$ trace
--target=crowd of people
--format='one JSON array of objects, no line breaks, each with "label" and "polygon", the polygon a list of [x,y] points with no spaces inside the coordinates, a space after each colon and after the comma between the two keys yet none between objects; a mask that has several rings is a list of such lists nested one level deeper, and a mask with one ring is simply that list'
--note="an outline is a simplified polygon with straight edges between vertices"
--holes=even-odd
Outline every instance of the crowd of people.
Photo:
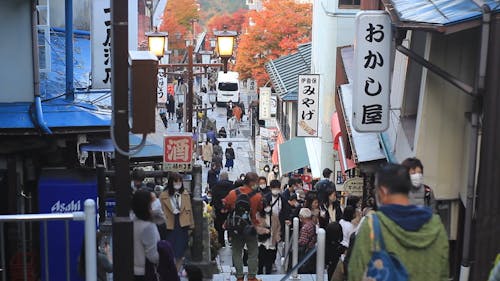
[{"label": "crowd of people", "polygon": [[[358,196],[349,196],[341,203],[339,199],[339,193],[331,179],[332,170],[328,169],[323,170],[323,178],[315,183],[312,188],[304,188],[305,184],[300,178],[290,178],[284,189],[279,179],[273,179],[268,183],[268,178],[251,172],[241,176],[235,182],[229,181],[227,172],[221,172],[219,178],[209,182],[211,198],[208,203],[214,207],[214,225],[217,230],[218,242],[225,247],[231,247],[233,263],[238,281],[244,281],[243,264],[248,265],[247,281],[257,281],[257,274],[274,274],[278,253],[283,258],[286,254],[283,247],[285,225],[292,227],[293,218],[298,217],[300,221],[299,232],[299,260],[316,247],[317,229],[322,228],[326,231],[325,269],[328,275],[328,280],[361,280],[378,269],[378,274],[383,274],[383,270],[372,265],[371,260],[375,243],[373,231],[377,232],[383,242],[377,245],[395,256],[400,262],[410,280],[448,280],[448,241],[445,229],[439,218],[434,212],[434,199],[431,188],[423,184],[423,165],[418,159],[409,158],[400,165],[390,164],[381,168],[376,175],[374,200],[363,202]],[[302,273],[316,273],[315,254],[298,271]],[[225,240],[225,231],[229,239]]]}]

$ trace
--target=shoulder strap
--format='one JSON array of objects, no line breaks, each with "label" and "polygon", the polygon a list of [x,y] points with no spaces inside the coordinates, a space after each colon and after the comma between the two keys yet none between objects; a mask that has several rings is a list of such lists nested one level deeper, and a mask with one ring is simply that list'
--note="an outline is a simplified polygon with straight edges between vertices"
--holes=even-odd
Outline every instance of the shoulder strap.
[{"label": "shoulder strap", "polygon": [[237,197],[242,193],[240,189],[241,188],[238,188],[235,190],[236,196]]},{"label": "shoulder strap", "polygon": [[380,224],[379,220],[376,214],[372,214],[372,218],[373,228],[374,238],[375,246],[377,243],[381,250],[385,251],[385,244],[382,236]]}]

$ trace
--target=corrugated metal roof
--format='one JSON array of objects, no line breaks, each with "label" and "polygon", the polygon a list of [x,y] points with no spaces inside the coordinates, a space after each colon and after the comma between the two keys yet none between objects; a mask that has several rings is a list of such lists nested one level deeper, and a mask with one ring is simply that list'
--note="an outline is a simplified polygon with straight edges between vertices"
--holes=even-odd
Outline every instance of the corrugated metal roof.
[{"label": "corrugated metal roof", "polygon": [[[480,18],[482,15],[481,7],[472,0],[397,0],[390,0],[395,11],[400,21],[405,22],[409,22],[431,24],[446,26],[468,21]],[[483,0],[484,4],[488,5],[491,10],[500,10],[500,2],[497,0]]]},{"label": "corrugated metal roof", "polygon": [[[103,127],[110,126],[111,120],[111,97],[110,90],[102,92],[76,93],[74,101],[70,102],[65,100],[65,50],[64,33],[52,32],[50,45],[51,47],[51,73],[41,75],[40,87],[42,100],[42,107],[46,124],[51,128],[66,128],[91,127]],[[77,89],[86,89],[90,86],[89,74],[91,70],[90,44],[90,40],[88,36],[75,36],[73,41],[74,43],[74,87]],[[28,129],[35,128],[31,118],[30,103],[0,103],[0,128],[7,129]],[[44,40],[41,36],[40,40]]]},{"label": "corrugated metal roof", "polygon": [[266,70],[270,76],[273,85],[276,92],[280,95],[285,95],[290,90],[298,87],[298,75],[310,73],[311,55],[311,43],[298,45],[298,52],[278,58],[279,59],[272,60],[265,64]]},{"label": "corrugated metal roof", "polygon": [[285,94],[279,97],[284,101],[297,101],[298,99],[298,88],[295,88],[289,91]]}]

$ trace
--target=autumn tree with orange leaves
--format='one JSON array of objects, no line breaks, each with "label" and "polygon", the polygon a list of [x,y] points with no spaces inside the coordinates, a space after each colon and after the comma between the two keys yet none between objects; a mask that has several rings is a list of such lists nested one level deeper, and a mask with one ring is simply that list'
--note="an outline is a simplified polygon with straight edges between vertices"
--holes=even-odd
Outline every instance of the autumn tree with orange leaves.
[{"label": "autumn tree with orange leaves", "polygon": [[191,32],[191,19],[199,19],[198,8],[196,0],[176,0],[174,1],[168,1],[164,12],[162,24],[159,28],[159,31],[166,31],[169,35],[169,49],[174,50],[185,49],[185,36]]},{"label": "autumn tree with orange leaves", "polygon": [[239,72],[241,79],[253,78],[257,81],[257,85],[262,86],[268,82],[269,78],[265,70],[264,64],[270,60],[295,52],[299,44],[310,42],[312,21],[312,4],[299,4],[292,0],[274,0],[264,2],[264,9],[260,11],[251,11],[247,13],[247,22],[242,35],[240,35],[237,51],[235,70]]}]

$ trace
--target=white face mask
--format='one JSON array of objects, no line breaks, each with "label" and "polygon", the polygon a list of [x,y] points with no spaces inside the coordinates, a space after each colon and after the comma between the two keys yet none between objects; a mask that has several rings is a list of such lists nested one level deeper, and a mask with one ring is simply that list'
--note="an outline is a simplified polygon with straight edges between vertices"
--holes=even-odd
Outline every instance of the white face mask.
[{"label": "white face mask", "polygon": [[260,186],[259,184],[260,189],[265,189],[266,187],[266,185],[265,184],[261,184]]},{"label": "white face mask", "polygon": [[274,169],[275,170],[273,170],[275,174],[276,172],[276,175],[279,171],[279,169]]},{"label": "white face mask", "polygon": [[271,211],[271,207],[269,206],[268,206],[263,210],[267,213]]},{"label": "white face mask", "polygon": [[276,196],[280,194],[280,190],[278,189],[272,189],[271,192],[273,196]]},{"label": "white face mask", "polygon": [[410,177],[412,184],[416,187],[420,187],[423,183],[423,174],[421,173],[414,173],[416,174],[411,174]]},{"label": "white face mask", "polygon": [[180,190],[182,186],[182,183],[174,183],[173,186],[175,190]]}]

